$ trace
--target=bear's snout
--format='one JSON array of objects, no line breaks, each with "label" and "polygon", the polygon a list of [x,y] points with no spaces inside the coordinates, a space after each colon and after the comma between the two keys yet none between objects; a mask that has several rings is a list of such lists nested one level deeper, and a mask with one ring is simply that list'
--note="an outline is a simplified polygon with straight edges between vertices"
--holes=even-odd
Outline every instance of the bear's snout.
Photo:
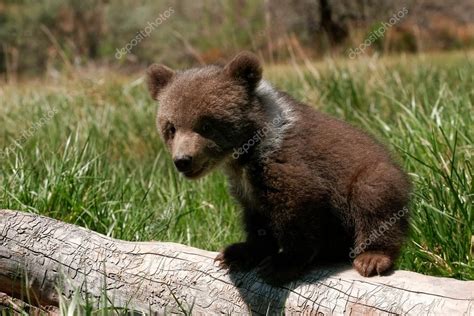
[{"label": "bear's snout", "polygon": [[183,155],[179,156],[174,159],[174,163],[178,171],[183,173],[191,171],[192,167],[192,156],[186,155]]}]

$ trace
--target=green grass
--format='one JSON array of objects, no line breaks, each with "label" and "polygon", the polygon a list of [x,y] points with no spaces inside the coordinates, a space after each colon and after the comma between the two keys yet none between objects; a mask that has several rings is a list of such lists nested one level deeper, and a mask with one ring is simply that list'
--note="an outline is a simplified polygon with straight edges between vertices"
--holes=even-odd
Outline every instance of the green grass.
[{"label": "green grass", "polygon": [[[228,243],[242,239],[239,218],[239,209],[227,193],[224,176],[218,171],[198,182],[189,182],[177,175],[155,129],[154,119],[156,106],[150,99],[139,75],[127,77],[87,73],[62,78],[55,82],[31,82],[0,87],[0,145],[3,155],[0,161],[0,208],[16,209],[41,214],[85,227],[119,239],[173,241],[216,251]],[[403,166],[408,170],[415,185],[412,207],[411,235],[398,262],[398,268],[432,275],[474,280],[474,261],[470,249],[474,226],[472,174],[473,170],[474,88],[473,53],[453,53],[433,56],[392,57],[384,59],[361,59],[352,62],[328,60],[311,65],[274,66],[266,69],[267,78],[278,86],[298,98],[309,102],[319,109],[351,122],[375,135],[397,153]],[[51,108],[58,113],[33,130],[32,136],[21,138],[22,133],[46,116]]]}]

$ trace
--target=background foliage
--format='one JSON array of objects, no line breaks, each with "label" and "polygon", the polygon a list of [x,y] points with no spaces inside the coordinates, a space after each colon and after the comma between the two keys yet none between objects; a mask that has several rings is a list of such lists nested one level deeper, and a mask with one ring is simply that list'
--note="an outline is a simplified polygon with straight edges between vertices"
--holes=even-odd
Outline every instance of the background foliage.
[{"label": "background foliage", "polygon": [[[29,75],[47,72],[51,75],[68,66],[84,66],[92,62],[129,70],[157,60],[164,60],[172,66],[187,66],[191,64],[219,62],[241,49],[248,49],[257,52],[265,59],[274,62],[283,62],[295,57],[320,57],[326,55],[348,55],[348,50],[356,47],[367,39],[371,32],[403,8],[407,8],[408,14],[387,30],[386,34],[367,49],[365,53],[414,52],[464,48],[474,45],[474,2],[467,0],[432,0],[428,1],[410,0],[399,1],[347,0],[260,0],[256,1],[242,0],[231,1],[203,0],[199,1],[105,0],[3,0],[0,4],[0,73],[6,78],[15,79],[18,73]],[[116,52],[132,40],[137,34],[169,8],[175,12],[121,59],[115,59]]]}]

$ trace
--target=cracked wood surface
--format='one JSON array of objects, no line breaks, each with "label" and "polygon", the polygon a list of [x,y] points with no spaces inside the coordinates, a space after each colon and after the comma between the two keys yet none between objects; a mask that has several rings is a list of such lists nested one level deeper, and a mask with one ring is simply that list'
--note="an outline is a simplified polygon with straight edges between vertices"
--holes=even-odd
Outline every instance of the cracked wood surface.
[{"label": "cracked wood surface", "polygon": [[116,307],[128,307],[147,313],[179,313],[192,307],[192,314],[260,314],[281,312],[313,315],[383,315],[398,314],[421,315],[474,315],[474,281],[464,281],[426,276],[408,271],[396,271],[389,276],[381,277],[363,278],[349,266],[321,267],[300,280],[281,288],[271,287],[260,280],[254,272],[230,274],[216,267],[213,261],[216,253],[173,243],[157,242],[129,242],[116,240],[82,228],[45,217],[16,211],[0,210],[0,291],[19,298],[28,289],[30,297],[36,298],[36,304],[58,305],[57,287],[68,297],[77,289],[99,299],[105,288],[108,297]]}]

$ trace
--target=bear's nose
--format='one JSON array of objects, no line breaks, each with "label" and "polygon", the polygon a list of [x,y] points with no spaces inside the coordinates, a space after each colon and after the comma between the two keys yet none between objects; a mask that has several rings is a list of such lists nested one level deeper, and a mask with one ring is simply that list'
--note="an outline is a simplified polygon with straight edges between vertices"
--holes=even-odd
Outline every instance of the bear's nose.
[{"label": "bear's nose", "polygon": [[179,172],[187,172],[191,170],[192,164],[192,157],[187,155],[182,155],[184,156],[180,156],[175,159],[174,158],[174,163]]}]

